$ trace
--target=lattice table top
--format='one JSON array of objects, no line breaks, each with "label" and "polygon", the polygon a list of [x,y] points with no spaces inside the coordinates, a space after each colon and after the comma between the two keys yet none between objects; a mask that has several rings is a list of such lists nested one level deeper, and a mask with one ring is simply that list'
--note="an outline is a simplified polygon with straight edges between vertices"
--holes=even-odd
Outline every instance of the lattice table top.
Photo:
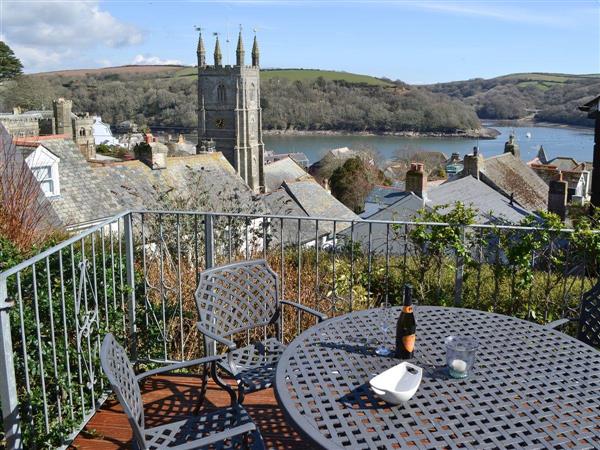
[{"label": "lattice table top", "polygon": [[[277,368],[276,389],[277,397],[291,419],[306,437],[325,448],[381,449],[396,448],[540,448],[600,448],[600,352],[559,332],[515,318],[472,310],[421,306],[416,308],[417,340],[414,363],[424,368],[423,380],[415,396],[405,404],[397,406],[388,405],[369,390],[368,381],[375,375],[400,362],[392,357],[381,357],[374,354],[375,339],[380,337],[381,309],[356,312],[326,321],[309,329],[294,340],[283,354]],[[444,338],[452,334],[465,334],[477,338],[479,346],[474,372],[466,380],[450,379],[446,372]],[[393,308],[390,315],[392,325],[387,337],[388,348],[393,348],[395,321],[400,309]]]}]

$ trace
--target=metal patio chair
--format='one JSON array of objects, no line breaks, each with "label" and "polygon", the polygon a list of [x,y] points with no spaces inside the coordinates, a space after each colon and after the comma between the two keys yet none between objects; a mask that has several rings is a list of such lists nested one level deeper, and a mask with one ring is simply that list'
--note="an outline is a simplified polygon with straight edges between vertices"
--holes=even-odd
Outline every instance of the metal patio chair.
[{"label": "metal patio chair", "polygon": [[237,449],[241,448],[264,449],[264,444],[260,433],[252,420],[242,406],[237,403],[233,389],[227,388],[232,402],[230,407],[193,414],[186,417],[178,416],[176,421],[152,428],[145,428],[144,413],[142,398],[138,383],[146,377],[196,365],[211,365],[213,377],[217,374],[215,364],[221,357],[215,356],[177,363],[146,372],[136,376],[131,363],[124,348],[117,342],[112,334],[106,334],[101,349],[101,365],[119,401],[128,417],[134,436],[134,442],[139,449],[169,449],[173,450],[196,449]]},{"label": "metal patio chair", "polygon": [[[230,264],[206,270],[200,274],[199,285],[195,294],[199,320],[197,327],[204,337],[206,354],[213,355],[217,353],[217,343],[227,347],[226,360],[218,361],[219,366],[238,382],[238,401],[242,404],[245,394],[271,387],[274,381],[276,365],[286,346],[282,342],[280,321],[282,304],[289,305],[316,317],[319,322],[328,318],[324,314],[294,302],[279,299],[279,282],[278,277],[265,260],[254,260]],[[271,324],[275,325],[275,337],[268,337],[264,333],[264,339],[239,348],[229,337],[238,333],[266,326]]]},{"label": "metal patio chair", "polygon": [[600,279],[590,290],[583,294],[580,308],[579,317],[560,319],[545,325],[550,328],[558,328],[570,322],[577,322],[577,339],[595,348],[600,348]]}]

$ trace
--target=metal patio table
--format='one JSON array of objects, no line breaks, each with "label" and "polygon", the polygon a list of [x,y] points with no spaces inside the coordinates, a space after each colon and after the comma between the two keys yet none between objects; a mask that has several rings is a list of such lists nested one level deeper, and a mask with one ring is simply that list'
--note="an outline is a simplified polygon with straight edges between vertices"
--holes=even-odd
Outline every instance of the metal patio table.
[{"label": "metal patio table", "polygon": [[[276,395],[286,414],[307,440],[324,448],[380,449],[395,448],[529,448],[600,448],[600,351],[557,331],[513,317],[465,309],[419,306],[416,310],[417,340],[414,363],[424,368],[423,380],[415,396],[405,404],[393,406],[379,399],[368,387],[368,379],[400,362],[392,357],[381,357],[374,354],[374,340],[383,336],[380,327],[383,309],[373,309],[348,314],[322,322],[299,335],[285,350],[278,365],[276,377]],[[476,338],[479,343],[475,369],[467,379],[458,380],[449,378],[445,366],[445,336],[463,333]],[[391,307],[391,326],[386,339],[389,348],[393,348],[395,322],[400,310]]]}]

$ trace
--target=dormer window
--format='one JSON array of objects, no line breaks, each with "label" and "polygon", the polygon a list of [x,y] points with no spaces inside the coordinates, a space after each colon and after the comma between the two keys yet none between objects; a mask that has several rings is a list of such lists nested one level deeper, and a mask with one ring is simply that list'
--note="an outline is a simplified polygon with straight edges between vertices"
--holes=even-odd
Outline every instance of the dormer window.
[{"label": "dormer window", "polygon": [[26,157],[26,162],[35,177],[40,184],[40,187],[46,196],[47,197],[54,197],[60,195],[59,164],[60,160],[57,156],[41,145],[39,145],[33,152]]}]

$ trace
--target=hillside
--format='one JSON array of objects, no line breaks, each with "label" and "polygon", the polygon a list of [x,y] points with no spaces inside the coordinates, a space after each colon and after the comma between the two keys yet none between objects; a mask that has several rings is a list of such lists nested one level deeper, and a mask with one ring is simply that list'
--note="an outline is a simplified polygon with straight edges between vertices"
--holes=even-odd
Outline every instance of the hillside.
[{"label": "hillside", "polygon": [[[404,132],[477,135],[481,125],[472,108],[455,99],[420,88],[369,76],[343,72],[295,69],[261,70],[261,105],[263,109],[263,128],[277,130],[326,130],[385,133]],[[72,98],[76,111],[85,111],[102,116],[105,121],[115,124],[125,120],[132,120],[141,125],[192,128],[196,127],[196,71],[194,67],[172,66],[125,66],[93,70],[87,69],[36,74],[27,76],[0,97],[0,110],[9,110],[14,106],[20,106],[24,109],[38,109],[51,104],[52,99],[58,96]]]},{"label": "hillside", "polygon": [[461,100],[474,107],[479,117],[485,119],[501,120],[506,119],[510,120],[527,118],[536,120],[575,125],[592,126],[591,121],[576,108],[600,93],[600,74],[577,75],[548,73],[519,73],[506,75],[490,79],[476,79],[437,84],[425,86],[432,91],[445,94]]},{"label": "hillside", "polygon": [[[526,73],[510,74],[490,79],[475,79],[412,87],[400,82],[347,72],[307,69],[265,69],[261,71],[263,124],[266,129],[327,130],[390,132],[452,133],[480,128],[478,119],[501,120],[529,119],[566,124],[591,126],[591,122],[576,107],[600,93],[600,74],[577,75],[554,73]],[[196,68],[188,66],[129,66],[109,68],[68,70],[35,74],[26,77],[16,89],[9,89],[0,99],[0,110],[8,110],[16,104],[27,109],[36,109],[49,104],[54,95],[63,95],[73,99],[77,109],[100,114],[113,124],[128,119],[144,124],[194,128],[196,120],[195,108],[196,88]]]},{"label": "hillside", "polygon": [[[123,66],[89,69],[78,69],[36,73],[31,75],[42,77],[84,77],[93,76],[107,77],[134,75],[147,75],[167,77],[197,77],[197,68],[192,66],[164,65],[127,65]],[[341,81],[353,84],[362,84],[372,86],[394,86],[394,82],[370,76],[340,71],[290,68],[292,69],[261,69],[261,79],[268,80],[275,78],[285,79],[291,81],[313,81],[319,78],[331,81]]]},{"label": "hillside", "polygon": [[162,74],[171,76],[183,70],[188,69],[184,66],[176,65],[125,65],[125,66],[85,69],[76,69],[55,71],[36,73],[32,74],[33,76],[50,77],[76,77],[99,76],[116,75],[133,74],[137,75],[158,74]]}]

